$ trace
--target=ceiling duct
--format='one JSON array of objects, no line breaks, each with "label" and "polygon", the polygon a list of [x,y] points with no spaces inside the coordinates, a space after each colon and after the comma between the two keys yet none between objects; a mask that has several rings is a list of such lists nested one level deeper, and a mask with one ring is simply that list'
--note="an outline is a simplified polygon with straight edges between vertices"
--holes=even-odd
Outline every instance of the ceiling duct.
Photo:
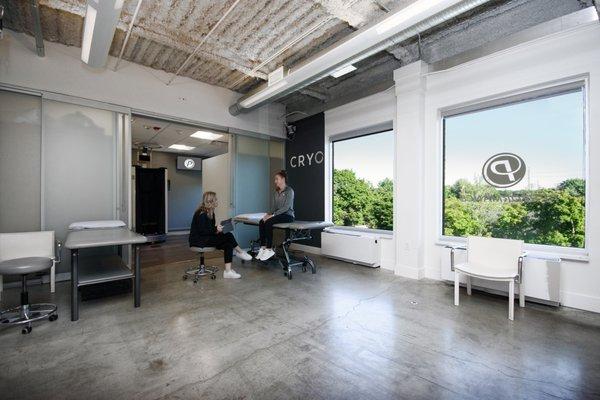
[{"label": "ceiling duct", "polygon": [[83,31],[81,60],[88,65],[95,68],[103,68],[106,64],[108,55],[120,15],[124,0],[88,0],[87,5]]},{"label": "ceiling duct", "polygon": [[348,65],[362,60],[429,29],[441,24],[490,1],[491,0],[418,0],[408,6],[389,14],[384,18],[357,31],[339,43],[321,52],[290,70],[288,74],[282,81],[270,86],[264,85],[242,97],[229,108],[230,114],[235,115],[246,112],[294,92],[329,75],[335,71]]}]

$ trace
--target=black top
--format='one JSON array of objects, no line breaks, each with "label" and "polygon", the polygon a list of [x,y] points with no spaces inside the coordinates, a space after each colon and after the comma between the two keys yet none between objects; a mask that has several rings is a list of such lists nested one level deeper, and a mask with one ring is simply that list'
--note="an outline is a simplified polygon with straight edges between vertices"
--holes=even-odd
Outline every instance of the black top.
[{"label": "black top", "polygon": [[194,214],[190,229],[189,242],[190,247],[205,247],[211,237],[214,237],[217,233],[215,221],[214,217],[211,219],[206,212],[202,212],[199,210]]}]

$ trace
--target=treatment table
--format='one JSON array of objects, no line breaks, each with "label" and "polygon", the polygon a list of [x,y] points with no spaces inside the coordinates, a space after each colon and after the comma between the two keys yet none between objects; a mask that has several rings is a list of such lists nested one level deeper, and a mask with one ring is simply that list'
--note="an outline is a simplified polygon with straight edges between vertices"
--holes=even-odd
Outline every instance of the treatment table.
[{"label": "treatment table", "polygon": [[[292,221],[294,222],[274,224],[274,228],[285,230],[286,234],[286,238],[281,245],[283,254],[278,256],[279,263],[288,279],[292,280],[292,268],[301,266],[303,272],[307,272],[307,267],[310,266],[312,274],[316,274],[316,265],[314,261],[305,255],[301,258],[297,258],[292,256],[289,249],[292,243],[299,241],[311,239],[313,230],[318,230],[333,226],[333,223],[324,221]],[[233,222],[251,225],[258,226],[265,213],[256,213],[252,214],[245,214],[239,215],[233,218]],[[258,241],[253,241],[251,250],[254,250],[254,245]]]},{"label": "treatment table", "polygon": [[[147,238],[126,228],[110,228],[108,229],[90,229],[78,230],[69,232],[64,246],[71,251],[71,320],[76,322],[79,318],[79,288],[87,285],[127,279],[133,279],[134,295],[134,306],[139,308],[141,299],[140,286],[141,282],[140,275],[140,252],[137,245],[147,242]],[[119,255],[79,257],[79,250],[108,246],[119,246]],[[121,257],[122,253],[122,246],[132,245],[135,265],[131,270],[126,266]]]}]

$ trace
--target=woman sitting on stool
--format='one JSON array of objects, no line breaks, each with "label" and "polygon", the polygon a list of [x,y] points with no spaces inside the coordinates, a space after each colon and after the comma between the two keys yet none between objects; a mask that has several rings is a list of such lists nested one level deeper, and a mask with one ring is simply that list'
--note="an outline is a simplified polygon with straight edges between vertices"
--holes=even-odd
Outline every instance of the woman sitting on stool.
[{"label": "woman sitting on stool", "polygon": [[239,247],[234,235],[230,232],[226,233],[222,233],[223,227],[220,225],[216,226],[215,221],[214,210],[218,205],[218,201],[215,192],[208,191],[203,194],[202,202],[194,215],[190,229],[189,242],[190,247],[214,247],[224,251],[225,270],[223,276],[225,278],[237,279],[242,276],[234,271],[231,267],[233,252],[235,251],[237,257],[248,261],[253,258]]},{"label": "woman sitting on stool", "polygon": [[256,256],[258,260],[265,261],[271,258],[276,253],[273,249],[273,224],[293,222],[295,217],[293,205],[294,201],[294,192],[292,188],[287,185],[287,173],[283,170],[276,173],[274,177],[274,181],[276,189],[273,195],[273,207],[272,212],[265,215],[259,223],[260,240],[261,248]]}]

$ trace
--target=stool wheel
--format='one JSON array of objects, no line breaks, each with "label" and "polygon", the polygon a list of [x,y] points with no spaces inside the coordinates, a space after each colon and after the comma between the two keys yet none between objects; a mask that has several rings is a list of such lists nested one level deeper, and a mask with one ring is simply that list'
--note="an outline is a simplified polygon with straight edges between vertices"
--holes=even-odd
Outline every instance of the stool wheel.
[{"label": "stool wheel", "polygon": [[188,275],[186,274],[185,273],[182,277],[183,280],[187,280],[188,279]]},{"label": "stool wheel", "polygon": [[216,279],[216,275],[211,275],[211,279],[214,280]]},{"label": "stool wheel", "polygon": [[27,334],[31,333],[32,329],[32,328],[33,327],[30,326],[26,327],[22,328],[22,329],[21,333],[23,334]]},{"label": "stool wheel", "polygon": [[193,282],[194,283],[196,284],[198,281],[198,279],[194,279]]},{"label": "stool wheel", "polygon": [[58,319],[58,315],[57,314],[53,314],[49,316],[49,321],[56,321]]}]

